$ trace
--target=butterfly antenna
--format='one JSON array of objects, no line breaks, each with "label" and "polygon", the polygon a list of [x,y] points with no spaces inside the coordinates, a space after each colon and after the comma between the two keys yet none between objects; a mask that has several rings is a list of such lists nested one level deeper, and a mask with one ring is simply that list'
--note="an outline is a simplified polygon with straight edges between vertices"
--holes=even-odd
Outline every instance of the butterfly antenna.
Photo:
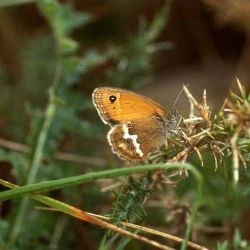
[{"label": "butterfly antenna", "polygon": [[175,100],[172,108],[171,115],[170,115],[172,119],[177,119],[177,108],[176,107],[180,98],[180,97],[184,90],[184,86],[177,96]]},{"label": "butterfly antenna", "polygon": [[181,91],[179,93],[175,100],[173,105],[172,110],[176,109],[176,107],[180,98],[180,97],[184,90],[184,86]]},{"label": "butterfly antenna", "polygon": [[178,124],[180,120],[178,122],[178,113],[176,107],[180,98],[180,97],[184,90],[184,86],[177,96],[174,102],[171,113],[169,117],[169,121],[167,125],[167,131],[172,133],[179,134],[178,128]]}]

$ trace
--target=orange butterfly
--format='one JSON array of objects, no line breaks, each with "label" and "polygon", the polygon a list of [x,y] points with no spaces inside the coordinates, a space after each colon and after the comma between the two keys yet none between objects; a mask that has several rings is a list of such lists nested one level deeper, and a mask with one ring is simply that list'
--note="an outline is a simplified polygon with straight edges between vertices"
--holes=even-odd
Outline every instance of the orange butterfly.
[{"label": "orange butterfly", "polygon": [[105,124],[109,124],[111,128],[107,135],[107,138],[113,152],[117,154],[122,159],[134,162],[142,162],[146,160],[149,154],[159,149],[159,147],[167,140],[169,118],[166,109],[156,102],[149,98],[123,89],[107,87],[102,87],[94,89],[92,96],[93,103],[100,117]]}]

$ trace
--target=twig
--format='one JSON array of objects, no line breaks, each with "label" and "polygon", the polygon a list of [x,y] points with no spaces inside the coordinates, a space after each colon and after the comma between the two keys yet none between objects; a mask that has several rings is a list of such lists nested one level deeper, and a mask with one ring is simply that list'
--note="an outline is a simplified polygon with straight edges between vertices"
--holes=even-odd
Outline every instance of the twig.
[{"label": "twig", "polygon": [[209,113],[207,109],[206,110],[207,106],[206,104],[206,107],[204,107],[198,103],[189,91],[185,85],[184,87],[183,87],[186,94],[189,100],[199,112],[202,117],[207,124],[210,125]]},{"label": "twig", "polygon": [[[84,156],[67,153],[60,152],[56,152],[55,154],[55,158],[58,160],[67,161],[82,164],[86,164],[94,166],[104,166],[106,165],[106,161],[103,159],[94,157]],[[0,139],[0,146],[9,149],[24,153],[29,153],[30,151],[28,146],[23,144],[18,143],[1,138]]]},{"label": "twig", "polygon": [[7,140],[0,138],[0,146],[16,151],[24,153],[28,153],[29,151],[28,147],[26,145],[22,144],[21,144]]}]

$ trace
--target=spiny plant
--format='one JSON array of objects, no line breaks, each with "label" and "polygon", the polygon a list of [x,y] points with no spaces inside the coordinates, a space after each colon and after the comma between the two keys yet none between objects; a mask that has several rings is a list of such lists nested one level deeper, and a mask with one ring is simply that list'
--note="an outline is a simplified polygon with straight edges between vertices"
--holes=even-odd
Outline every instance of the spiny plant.
[{"label": "spiny plant", "polygon": [[[206,227],[216,222],[218,225],[216,231],[225,226],[223,221],[230,220],[237,226],[241,214],[247,203],[247,198],[249,194],[248,181],[249,157],[250,95],[237,78],[239,93],[237,94],[231,91],[220,110],[215,114],[211,113],[207,100],[206,91],[204,91],[203,100],[200,104],[185,86],[183,87],[190,104],[190,110],[189,117],[186,118],[179,115],[178,125],[173,127],[174,130],[170,135],[167,146],[161,150],[151,155],[149,162],[153,164],[158,163],[191,162],[199,168],[204,177],[203,196],[200,201],[203,216],[199,216],[193,221],[195,225],[199,225],[199,228]],[[116,218],[116,223],[120,221],[131,221],[131,213],[128,212],[133,210],[133,221],[142,217],[137,215],[138,213],[143,215],[145,210],[152,200],[157,201],[159,207],[165,207],[168,212],[167,220],[170,228],[179,229],[181,233],[185,230],[187,221],[192,220],[191,214],[192,208],[191,204],[193,198],[189,196],[191,191],[194,187],[188,172],[185,168],[171,171],[159,171],[150,174],[146,177],[136,176],[135,179],[136,183],[145,183],[145,177],[147,180],[146,197],[134,200],[138,195],[140,198],[141,190],[139,185],[122,184],[121,193],[118,194],[116,206],[119,208],[114,211],[113,217]],[[132,195],[126,194],[129,186]],[[128,208],[125,211],[121,208]],[[165,191],[165,195],[161,194]],[[226,245],[231,243],[227,242]]]}]

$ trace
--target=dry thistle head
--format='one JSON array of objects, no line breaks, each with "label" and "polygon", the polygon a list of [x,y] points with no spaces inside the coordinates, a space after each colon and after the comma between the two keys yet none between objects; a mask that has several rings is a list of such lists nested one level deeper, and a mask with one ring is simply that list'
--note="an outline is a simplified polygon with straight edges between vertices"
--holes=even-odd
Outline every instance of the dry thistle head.
[{"label": "dry thistle head", "polygon": [[[200,151],[204,150],[207,147],[204,140],[207,136],[210,139],[214,137],[209,132],[211,125],[211,113],[209,105],[207,103],[206,91],[204,89],[203,99],[202,103],[198,103],[186,86],[184,86],[183,89],[189,101],[190,105],[190,110],[189,117],[187,118],[180,117],[179,121],[175,115],[175,132],[169,133],[168,142],[166,146],[166,154],[159,152],[152,156],[151,160],[156,161],[162,161],[161,157],[168,156],[167,162],[183,162],[187,161],[188,156],[195,151],[198,156],[203,167],[203,162],[202,157]],[[194,110],[196,110],[199,115],[194,115]],[[173,128],[171,127],[171,128],[173,132]]]},{"label": "dry thistle head", "polygon": [[[205,165],[202,153],[204,151],[210,152],[214,160],[215,169],[227,158],[233,156],[232,158],[234,169],[239,169],[240,162],[246,167],[246,152],[247,148],[250,148],[250,142],[249,138],[250,134],[250,95],[238,80],[239,95],[237,95],[231,91],[229,96],[226,100],[217,114],[212,115],[207,100],[206,92],[204,89],[203,99],[200,103],[197,101],[186,86],[184,86],[184,92],[185,92],[190,104],[190,110],[188,118],[181,117],[178,123],[177,132],[170,134],[168,141],[168,145],[166,145],[165,152],[159,152],[153,155],[151,159],[154,162],[160,162],[164,161],[171,162],[185,162],[192,156],[196,154],[200,162],[201,167]],[[235,180],[239,179],[239,172],[238,170],[234,172]],[[242,140],[243,137],[249,139],[245,140]],[[240,147],[237,145],[241,143]]]}]

